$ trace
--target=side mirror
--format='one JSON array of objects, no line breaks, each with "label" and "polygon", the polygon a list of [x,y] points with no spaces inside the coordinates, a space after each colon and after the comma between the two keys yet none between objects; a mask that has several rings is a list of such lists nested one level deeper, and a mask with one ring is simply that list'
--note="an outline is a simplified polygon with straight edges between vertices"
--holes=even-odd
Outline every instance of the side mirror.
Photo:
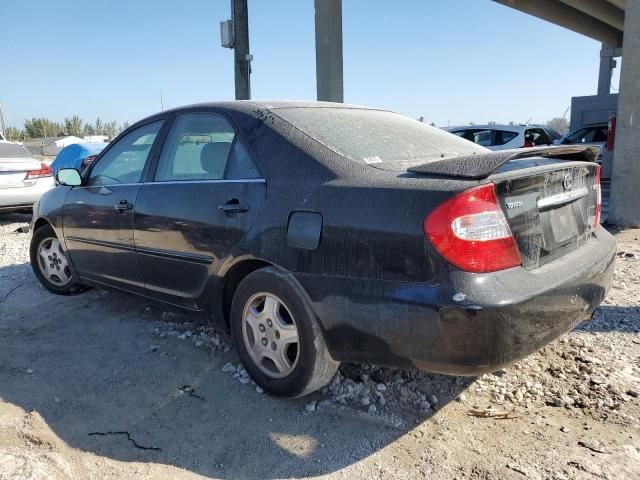
[{"label": "side mirror", "polygon": [[56,174],[56,179],[58,183],[65,186],[69,186],[73,187],[82,185],[82,179],[78,170],[71,168],[64,168],[59,170]]}]

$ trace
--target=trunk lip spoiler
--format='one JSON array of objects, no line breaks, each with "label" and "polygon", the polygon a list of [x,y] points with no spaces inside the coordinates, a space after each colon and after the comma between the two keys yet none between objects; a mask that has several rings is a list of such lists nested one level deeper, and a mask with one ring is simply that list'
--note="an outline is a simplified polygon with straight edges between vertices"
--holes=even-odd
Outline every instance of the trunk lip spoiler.
[{"label": "trunk lip spoiler", "polygon": [[600,154],[600,147],[591,145],[587,146],[575,145],[568,146],[548,146],[505,150],[443,158],[430,162],[408,168],[407,171],[413,173],[427,175],[464,178],[469,179],[485,179],[501,166],[513,160],[535,158],[550,159],[557,159],[563,161],[572,161],[595,162]]}]

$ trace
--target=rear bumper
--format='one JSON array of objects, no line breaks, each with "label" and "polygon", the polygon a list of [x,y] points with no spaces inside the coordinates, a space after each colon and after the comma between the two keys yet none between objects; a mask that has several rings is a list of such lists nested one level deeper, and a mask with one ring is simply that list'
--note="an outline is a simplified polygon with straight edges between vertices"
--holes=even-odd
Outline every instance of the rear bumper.
[{"label": "rear bumper", "polygon": [[497,370],[539,349],[590,316],[606,295],[613,275],[615,254],[615,239],[600,226],[595,236],[575,251],[532,271],[528,271],[520,267],[487,274],[472,274],[456,270],[449,271],[438,281],[430,284],[327,278],[317,276],[299,275],[299,280],[308,293],[314,310],[323,328],[331,354],[339,361],[367,362],[405,367],[411,366],[432,372],[461,375],[475,375]]},{"label": "rear bumper", "polygon": [[34,202],[38,200],[47,191],[56,186],[53,177],[37,178],[31,186],[18,186],[7,188],[0,188],[0,211],[9,211],[32,207]]}]

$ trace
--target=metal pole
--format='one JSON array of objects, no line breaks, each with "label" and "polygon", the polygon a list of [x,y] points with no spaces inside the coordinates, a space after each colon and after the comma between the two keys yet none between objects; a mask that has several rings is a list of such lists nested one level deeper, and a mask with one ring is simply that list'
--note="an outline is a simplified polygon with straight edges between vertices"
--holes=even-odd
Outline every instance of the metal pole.
[{"label": "metal pole", "polygon": [[342,0],[315,0],[315,21],[316,57],[317,100],[337,102],[343,102],[343,58],[342,35]]},{"label": "metal pole", "polygon": [[235,96],[236,100],[250,99],[250,64],[248,18],[247,0],[232,0],[232,14],[234,37],[234,54],[235,76]]}]

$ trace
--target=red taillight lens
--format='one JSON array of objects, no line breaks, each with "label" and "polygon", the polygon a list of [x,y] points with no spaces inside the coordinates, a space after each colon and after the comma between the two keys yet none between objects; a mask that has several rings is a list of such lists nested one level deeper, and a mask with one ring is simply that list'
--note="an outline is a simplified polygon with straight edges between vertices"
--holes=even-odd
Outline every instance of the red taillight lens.
[{"label": "red taillight lens", "polygon": [[463,192],[446,201],[434,209],[424,220],[424,232],[438,252],[448,261],[462,270],[479,273],[501,270],[521,265],[521,259],[513,236],[507,221],[497,200],[494,183],[490,183]]},{"label": "red taillight lens", "polygon": [[53,172],[50,166],[42,162],[40,170],[29,170],[26,175],[25,180],[35,179],[40,178],[52,176]]},{"label": "red taillight lens", "polygon": [[597,201],[596,206],[596,213],[595,217],[594,228],[595,228],[599,225],[601,216],[602,208],[602,202],[601,179],[601,166],[597,164],[596,178],[596,182],[594,188],[596,191],[596,197]]}]

